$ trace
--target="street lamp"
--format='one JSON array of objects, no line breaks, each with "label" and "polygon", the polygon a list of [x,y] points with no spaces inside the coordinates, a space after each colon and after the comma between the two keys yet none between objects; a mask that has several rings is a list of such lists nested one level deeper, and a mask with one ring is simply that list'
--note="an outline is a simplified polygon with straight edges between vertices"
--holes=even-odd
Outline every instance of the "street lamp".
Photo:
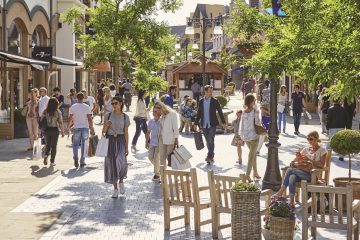
[{"label": "street lamp", "polygon": [[[214,32],[213,33],[217,35],[221,35],[223,34],[222,27],[221,27],[223,23],[223,18],[221,14],[219,14],[219,16],[215,18],[212,17],[208,18],[203,17],[201,18],[190,18],[187,25],[185,32],[185,34],[190,35],[194,35],[195,33],[193,23],[199,23],[202,31],[202,50],[203,54],[202,63],[202,74],[203,84],[205,83],[206,79],[206,60],[205,55],[206,51],[205,44],[205,37],[208,25],[212,26],[215,22]],[[209,78],[207,84],[210,84]]]}]

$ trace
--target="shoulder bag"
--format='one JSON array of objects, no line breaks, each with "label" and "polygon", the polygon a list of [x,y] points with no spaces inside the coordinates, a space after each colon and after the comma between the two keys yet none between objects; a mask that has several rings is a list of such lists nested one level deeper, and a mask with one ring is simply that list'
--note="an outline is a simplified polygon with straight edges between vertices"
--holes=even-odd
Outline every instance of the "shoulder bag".
[{"label": "shoulder bag", "polygon": [[[108,149],[109,141],[107,134],[107,133],[103,134],[100,140],[98,142],[96,149],[95,156],[100,157],[107,157],[108,153]],[[110,111],[109,115],[108,120],[110,119],[111,113]]]},{"label": "shoulder bag", "polygon": [[313,166],[312,162],[308,161],[302,161],[298,162],[293,162],[291,163],[291,167],[295,169],[302,170],[302,171],[310,173],[313,168]]},{"label": "shoulder bag", "polygon": [[262,126],[256,125],[256,120],[255,122],[256,117],[256,113],[254,108],[254,126],[256,134],[261,135],[267,133],[267,130]]}]

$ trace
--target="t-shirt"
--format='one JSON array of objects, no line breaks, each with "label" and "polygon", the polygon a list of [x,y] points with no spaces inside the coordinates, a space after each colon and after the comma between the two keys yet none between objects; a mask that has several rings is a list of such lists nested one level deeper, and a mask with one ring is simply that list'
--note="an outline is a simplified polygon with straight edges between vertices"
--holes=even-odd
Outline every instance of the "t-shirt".
[{"label": "t-shirt", "polygon": [[124,128],[125,128],[129,127],[130,123],[130,119],[128,115],[124,114],[118,115],[113,112],[112,111],[109,119],[109,114],[111,113],[106,113],[104,117],[105,120],[107,120],[111,121],[111,125],[107,133],[109,135],[115,136],[124,134]]},{"label": "t-shirt", "polygon": [[159,120],[151,119],[148,123],[148,129],[150,132],[150,146],[156,147],[159,146],[158,140],[159,140],[160,122]]},{"label": "t-shirt", "polygon": [[[64,96],[62,95],[57,96],[59,97],[55,96],[57,99],[59,103],[59,105],[62,103],[64,103]],[[63,108],[63,106],[60,106],[60,108]]]},{"label": "t-shirt", "polygon": [[265,88],[264,90],[263,88],[262,95],[262,103],[265,104],[270,103],[270,88]]},{"label": "t-shirt", "polygon": [[69,113],[73,115],[74,128],[76,129],[79,128],[89,128],[88,117],[88,115],[91,115],[91,111],[89,106],[87,104],[83,103],[76,103],[70,107]]},{"label": "t-shirt", "polygon": [[291,96],[292,101],[293,101],[292,105],[293,109],[293,111],[298,112],[302,112],[303,110],[302,111],[303,107],[303,102],[301,101],[305,98],[305,94],[302,92],[298,92],[300,93],[293,92]]},{"label": "t-shirt", "polygon": [[132,86],[132,84],[128,82],[127,82],[123,84],[122,87],[123,89],[124,87],[125,92],[129,92],[131,90]]},{"label": "t-shirt", "polygon": [[308,158],[315,161],[320,161],[321,157],[328,152],[327,151],[325,148],[324,148],[320,146],[320,148],[312,154],[310,147],[306,147],[301,150],[300,153],[302,156],[306,156]]},{"label": "t-shirt", "polygon": [[88,98],[84,98],[83,103],[87,104],[90,108],[91,112],[93,109],[94,103],[96,102],[94,97],[90,96],[86,97]]},{"label": "t-shirt", "polygon": [[245,94],[251,93],[251,91],[253,88],[253,86],[251,82],[246,82],[244,86]]},{"label": "t-shirt", "polygon": [[42,114],[46,108],[48,104],[50,97],[46,95],[42,97],[41,97],[39,101],[39,116],[42,116]]}]

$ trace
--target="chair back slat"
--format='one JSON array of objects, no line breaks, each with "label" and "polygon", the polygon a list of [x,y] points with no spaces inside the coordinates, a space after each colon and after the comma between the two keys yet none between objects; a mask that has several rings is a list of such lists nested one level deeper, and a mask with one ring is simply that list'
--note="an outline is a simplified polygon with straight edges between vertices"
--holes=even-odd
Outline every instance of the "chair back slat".
[{"label": "chair back slat", "polygon": [[175,175],[174,178],[175,191],[176,195],[176,199],[177,201],[181,201],[180,197],[180,193],[179,188],[180,187],[179,184],[179,177],[180,177],[179,175]]},{"label": "chair back slat", "polygon": [[334,223],[334,198],[335,194],[334,193],[330,193],[329,196],[329,213],[330,223]]},{"label": "chair back slat", "polygon": [[224,201],[225,207],[229,207],[228,194],[227,189],[230,189],[228,188],[227,187],[227,180],[226,182],[223,178],[222,182],[222,186],[224,193],[223,191]]},{"label": "chair back slat", "polygon": [[324,193],[320,193],[320,210],[321,222],[325,222],[325,202]]},{"label": "chair back slat", "polygon": [[189,202],[193,202],[192,196],[191,193],[191,185],[190,176],[188,175],[184,176],[186,177],[186,189],[188,200]]},{"label": "chair back slat", "polygon": [[338,200],[338,204],[337,208],[338,212],[338,220],[340,224],[343,224],[343,195],[341,194],[337,194]]},{"label": "chair back slat", "polygon": [[314,192],[311,193],[312,203],[312,220],[315,221],[316,221],[317,213],[317,194]]},{"label": "chair back slat", "polygon": [[331,165],[332,150],[330,148],[327,152],[327,153],[325,161],[325,167],[326,171],[324,171],[323,176],[324,174],[323,178],[325,182],[326,185],[329,185],[329,181]]},{"label": "chair back slat", "polygon": [[186,183],[184,180],[184,176],[180,176],[180,181],[182,192],[181,190],[182,198],[185,199],[186,199],[188,194],[187,190],[187,186],[185,185]]}]

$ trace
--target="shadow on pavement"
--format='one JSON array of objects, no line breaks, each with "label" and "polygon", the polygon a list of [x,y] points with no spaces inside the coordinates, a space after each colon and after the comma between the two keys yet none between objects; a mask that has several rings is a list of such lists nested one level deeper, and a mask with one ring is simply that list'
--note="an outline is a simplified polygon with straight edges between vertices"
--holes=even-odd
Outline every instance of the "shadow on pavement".
[{"label": "shadow on pavement", "polygon": [[43,178],[52,175],[56,174],[59,170],[54,171],[54,167],[48,167],[50,168],[44,167],[40,168],[38,165],[34,165],[30,167],[31,171],[31,175],[36,176],[34,177]]}]

